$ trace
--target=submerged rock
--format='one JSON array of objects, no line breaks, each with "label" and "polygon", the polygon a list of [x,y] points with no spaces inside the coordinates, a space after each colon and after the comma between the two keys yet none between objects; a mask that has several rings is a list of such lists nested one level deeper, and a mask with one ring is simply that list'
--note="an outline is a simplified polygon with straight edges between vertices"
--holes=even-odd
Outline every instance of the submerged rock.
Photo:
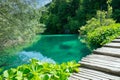
[{"label": "submerged rock", "polygon": [[65,44],[61,44],[59,47],[62,49],[70,49],[72,47],[69,45]]}]

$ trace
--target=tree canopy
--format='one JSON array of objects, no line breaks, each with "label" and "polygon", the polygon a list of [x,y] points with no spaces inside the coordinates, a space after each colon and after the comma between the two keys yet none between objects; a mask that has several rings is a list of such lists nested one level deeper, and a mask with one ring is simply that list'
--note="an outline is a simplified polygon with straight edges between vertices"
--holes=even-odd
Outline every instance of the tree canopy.
[{"label": "tree canopy", "polygon": [[6,49],[6,48],[15,47],[19,45],[25,44],[27,42],[31,41],[34,36],[35,38],[36,33],[40,33],[43,32],[44,25],[40,24],[38,21],[41,15],[40,14],[40,10],[37,9],[35,5],[35,0],[0,0],[0,51],[2,51]]},{"label": "tree canopy", "polygon": [[74,33],[78,33],[78,31],[79,27],[80,27],[86,24],[86,20],[87,21],[93,17],[95,17],[95,15],[98,9],[99,10],[103,10],[101,11],[105,10],[106,11],[108,7],[112,6],[113,8],[113,12],[112,17],[116,20],[118,21],[116,22],[120,22],[119,17],[120,17],[119,13],[120,15],[120,7],[119,9],[120,0],[112,0],[108,0],[108,4],[111,1],[113,2],[107,6],[106,0],[52,0],[52,2],[48,5],[47,6],[47,10],[49,11],[43,12],[43,15],[41,19],[40,19],[42,23],[44,23],[46,25],[46,29],[47,28],[45,32],[49,34],[51,33],[52,34],[57,34]]}]

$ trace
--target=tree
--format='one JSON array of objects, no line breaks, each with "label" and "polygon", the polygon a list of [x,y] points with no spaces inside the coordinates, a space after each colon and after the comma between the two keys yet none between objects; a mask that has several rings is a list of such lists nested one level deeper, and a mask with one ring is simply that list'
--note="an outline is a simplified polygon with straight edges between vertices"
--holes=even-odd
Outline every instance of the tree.
[{"label": "tree", "polygon": [[113,12],[112,17],[118,22],[120,22],[120,9],[119,4],[120,6],[120,0],[112,0],[112,4],[111,4],[113,8]]},{"label": "tree", "polygon": [[[95,17],[97,10],[102,11],[107,11],[108,15],[105,17],[109,17],[108,18],[112,16],[116,21],[117,19],[117,22],[120,22],[120,17],[119,19],[120,13],[119,15],[120,11],[119,4],[120,4],[120,0],[108,0],[106,4],[106,0],[52,0],[52,2],[47,6],[48,10],[47,12],[44,12],[42,17],[41,20],[42,23],[46,24],[47,30],[46,28],[46,33],[58,34],[61,33],[77,33],[79,28],[80,27],[86,24],[86,21],[90,20],[93,17]],[[113,10],[112,12],[112,8],[113,6]]]},{"label": "tree", "polygon": [[[77,23],[74,21],[73,22],[75,15],[76,17],[76,11],[79,7],[79,1],[81,0],[53,0],[48,7],[48,12],[46,14],[44,13],[41,19],[41,23],[42,22],[46,24],[46,33],[50,33],[54,34],[58,33],[57,34],[61,33],[65,34],[63,33],[76,33],[78,28],[79,28],[79,26],[73,26],[73,28],[75,27],[75,31],[70,29],[69,25],[71,21],[72,22]],[[49,16],[46,16],[47,15]],[[72,21],[71,20],[72,18]]]},{"label": "tree", "polygon": [[43,25],[39,24],[38,20],[39,20],[40,15],[39,11],[35,6],[35,0],[0,0],[0,51],[4,51],[6,49],[16,47],[16,46],[24,44],[28,42],[32,41],[33,37],[37,36],[36,35],[36,33],[41,33],[43,30]]}]

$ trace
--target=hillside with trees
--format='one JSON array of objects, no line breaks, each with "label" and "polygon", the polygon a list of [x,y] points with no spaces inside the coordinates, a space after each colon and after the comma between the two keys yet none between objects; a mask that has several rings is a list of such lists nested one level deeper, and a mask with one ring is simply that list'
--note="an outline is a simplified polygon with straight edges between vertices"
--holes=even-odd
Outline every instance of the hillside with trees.
[{"label": "hillside with trees", "polygon": [[[85,22],[93,17],[95,17],[97,10],[102,10],[100,11],[107,10],[107,5],[106,0],[54,0],[47,6],[46,11],[43,12],[43,15],[41,19],[40,18],[40,22],[45,24],[47,29],[45,32],[45,33],[50,34],[63,34],[70,33],[74,34],[78,33],[78,31],[79,27],[80,27],[86,24],[87,23]],[[120,17],[119,13],[120,15],[120,10],[119,6],[120,2],[119,0],[113,0],[110,5],[111,7],[112,5],[113,11],[112,18],[116,20],[118,22],[120,22],[119,17]]]}]

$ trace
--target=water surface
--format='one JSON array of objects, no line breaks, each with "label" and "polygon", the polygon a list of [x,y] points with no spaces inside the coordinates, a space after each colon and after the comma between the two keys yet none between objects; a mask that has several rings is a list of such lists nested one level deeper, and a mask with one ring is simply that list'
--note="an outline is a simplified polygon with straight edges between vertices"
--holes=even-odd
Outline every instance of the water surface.
[{"label": "water surface", "polygon": [[90,53],[90,52],[86,46],[86,45],[79,41],[81,40],[78,39],[78,35],[42,35],[40,40],[36,43],[29,47],[25,49],[23,49],[27,52],[38,52],[42,54],[44,56],[46,56],[52,59],[56,62],[58,63],[65,62],[73,60],[78,61],[83,57]]},{"label": "water surface", "polygon": [[[90,52],[89,50],[84,43],[80,42],[79,38],[78,40],[78,35],[40,35],[41,37],[41,39],[37,41],[37,42],[30,46],[15,54],[7,55],[1,55],[0,57],[0,61],[1,65],[6,66],[8,68],[12,67],[16,67],[17,66],[28,62],[30,58],[35,58],[42,61],[46,62],[55,63],[59,63],[66,62],[74,60],[78,62],[83,57],[89,54]],[[81,37],[80,39],[82,39]]]}]

